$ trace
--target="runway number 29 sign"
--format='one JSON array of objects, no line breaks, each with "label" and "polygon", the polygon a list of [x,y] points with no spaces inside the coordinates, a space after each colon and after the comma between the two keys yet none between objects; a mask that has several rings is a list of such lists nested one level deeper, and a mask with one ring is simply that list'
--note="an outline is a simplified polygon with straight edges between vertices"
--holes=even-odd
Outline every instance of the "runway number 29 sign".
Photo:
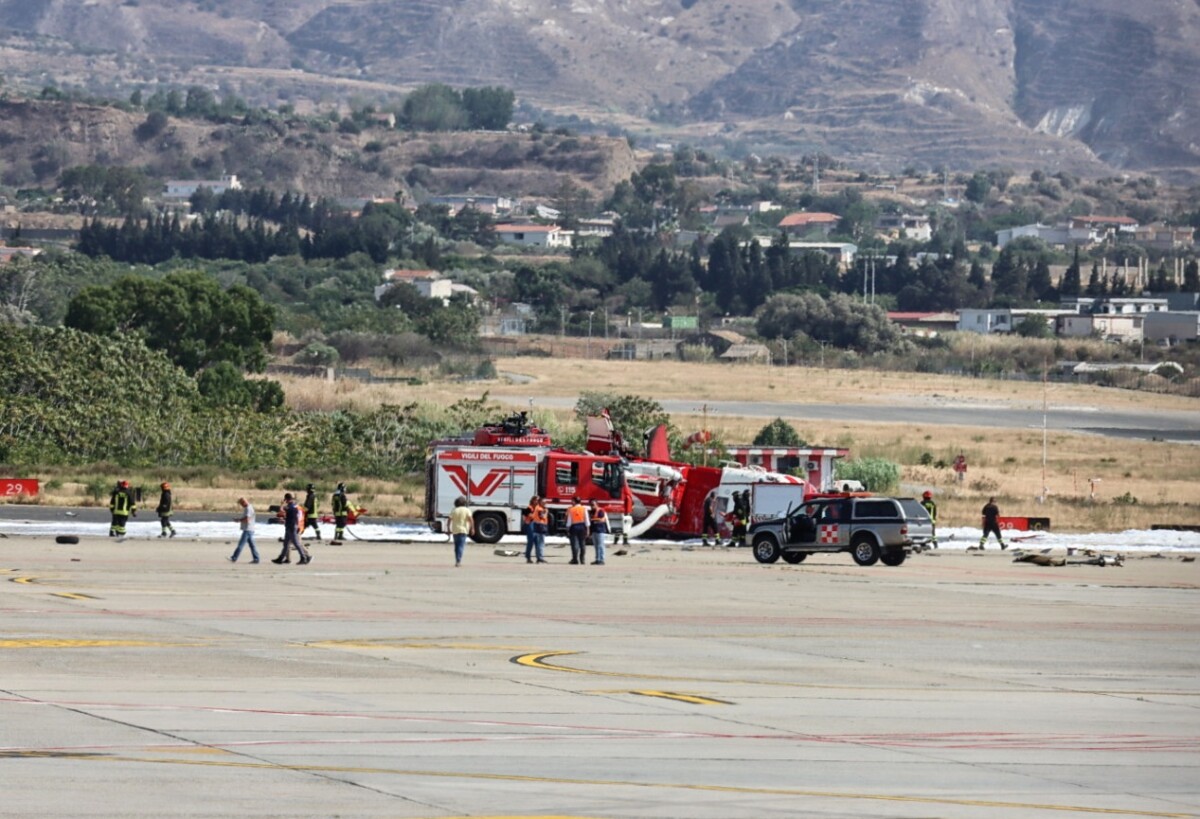
[{"label": "runway number 29 sign", "polygon": [[0,478],[0,495],[11,497],[20,495],[35,496],[39,493],[39,481],[36,479],[20,479]]}]

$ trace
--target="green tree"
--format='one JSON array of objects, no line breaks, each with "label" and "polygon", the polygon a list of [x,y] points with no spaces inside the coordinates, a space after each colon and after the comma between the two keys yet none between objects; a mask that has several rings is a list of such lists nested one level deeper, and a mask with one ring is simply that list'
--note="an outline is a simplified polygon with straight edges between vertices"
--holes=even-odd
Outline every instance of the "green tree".
[{"label": "green tree", "polygon": [[451,87],[443,84],[429,84],[417,88],[405,99],[402,111],[404,120],[412,130],[431,131],[460,130],[468,125],[468,116],[463,107],[461,95]]},{"label": "green tree", "polygon": [[761,429],[752,441],[753,446],[774,446],[805,447],[807,443],[793,426],[781,418],[776,418]]},{"label": "green tree", "polygon": [[259,412],[267,412],[282,407],[285,395],[278,382],[262,379],[247,379],[235,365],[227,361],[221,361],[202,371],[197,377],[197,387],[201,396],[213,406],[252,409]]},{"label": "green tree", "polygon": [[1195,259],[1191,259],[1185,265],[1184,270],[1183,291],[1195,293],[1200,291],[1200,263]]},{"label": "green tree", "polygon": [[512,119],[515,97],[513,90],[498,87],[489,86],[480,88],[466,88],[461,93],[462,105],[466,112],[469,128],[474,129],[493,130],[493,131],[504,130]]},{"label": "green tree", "polygon": [[858,480],[869,492],[888,493],[899,486],[900,469],[898,464],[881,458],[863,458],[850,461],[839,461],[835,467],[836,480]]},{"label": "green tree", "polygon": [[1015,325],[1014,330],[1019,336],[1026,338],[1048,338],[1053,337],[1054,333],[1044,316],[1036,314],[1030,314],[1025,316],[1022,320]]},{"label": "green tree", "polygon": [[275,310],[255,291],[239,284],[223,291],[214,278],[198,271],[178,271],[159,281],[131,275],[123,277],[112,285],[87,287],[71,300],[64,323],[69,327],[104,335],[132,332],[140,334],[151,348],[164,351],[172,361],[193,374],[218,361],[228,361],[246,370],[259,371],[265,364],[274,326]]},{"label": "green tree", "polygon": [[1080,259],[1080,252],[1078,247],[1076,247],[1074,253],[1073,261],[1064,274],[1059,284],[1059,294],[1064,297],[1076,297],[1080,295],[1082,291],[1082,285]]},{"label": "green tree", "polygon": [[967,200],[980,204],[983,204],[986,200],[992,184],[992,180],[986,172],[976,172],[967,183],[964,195]]}]

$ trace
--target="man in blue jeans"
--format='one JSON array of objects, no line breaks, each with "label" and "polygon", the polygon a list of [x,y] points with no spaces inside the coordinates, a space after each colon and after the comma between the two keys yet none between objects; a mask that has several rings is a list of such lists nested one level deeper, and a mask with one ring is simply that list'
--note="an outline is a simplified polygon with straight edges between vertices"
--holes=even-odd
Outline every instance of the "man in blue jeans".
[{"label": "man in blue jeans", "polygon": [[241,536],[235,551],[228,559],[232,562],[237,562],[243,548],[248,545],[252,556],[252,563],[259,563],[260,559],[254,539],[255,510],[245,497],[238,498],[238,503],[242,508],[241,517],[233,519],[240,524]]},{"label": "man in blue jeans", "polygon": [[291,494],[287,493],[284,497],[284,503],[281,510],[284,516],[285,532],[281,554],[271,562],[278,564],[290,563],[289,552],[289,547],[294,547],[300,556],[299,565],[304,565],[311,562],[311,556],[302,544],[299,538],[300,526],[300,513],[301,507],[296,502]]},{"label": "man in blue jeans", "polygon": [[464,496],[460,496],[455,501],[449,520],[449,529],[453,539],[455,554],[455,567],[460,566],[464,556],[467,537],[474,534],[474,527],[473,516],[468,504],[468,499]]}]

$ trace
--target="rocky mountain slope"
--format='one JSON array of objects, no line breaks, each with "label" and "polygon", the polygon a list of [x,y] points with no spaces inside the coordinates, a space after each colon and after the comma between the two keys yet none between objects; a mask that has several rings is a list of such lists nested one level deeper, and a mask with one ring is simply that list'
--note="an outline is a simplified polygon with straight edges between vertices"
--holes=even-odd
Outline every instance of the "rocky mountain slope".
[{"label": "rocky mountain slope", "polygon": [[265,102],[275,99],[323,104],[352,95],[370,99],[425,82],[505,85],[534,105],[697,141],[712,137],[798,152],[822,149],[858,164],[1040,167],[1099,172],[1116,169],[1196,178],[1200,160],[1200,3],[1192,0],[1132,3],[1109,0],[691,0],[181,0],[0,0],[0,71],[13,82],[42,83],[46,77],[116,93],[155,80],[196,82]]},{"label": "rocky mountain slope", "polygon": [[565,138],[552,134],[444,133],[414,135],[392,130],[372,129],[357,135],[314,129],[308,121],[279,119],[254,125],[215,125],[199,120],[173,119],[154,137],[139,137],[137,130],[147,116],[102,106],[50,101],[0,100],[0,182],[15,186],[52,185],[62,169],[87,164],[123,165],[142,169],[159,178],[214,178],[226,173],[237,174],[247,187],[263,186],[327,197],[390,197],[399,192],[411,198],[416,186],[429,193],[474,191],[550,197],[569,185],[598,197],[637,170],[633,153],[625,139],[601,136]]}]

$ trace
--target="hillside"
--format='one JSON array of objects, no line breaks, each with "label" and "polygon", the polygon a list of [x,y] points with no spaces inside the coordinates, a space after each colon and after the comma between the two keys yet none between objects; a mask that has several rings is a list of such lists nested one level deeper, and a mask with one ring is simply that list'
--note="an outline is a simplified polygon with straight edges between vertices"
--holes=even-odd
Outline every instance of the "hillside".
[{"label": "hillside", "polygon": [[552,196],[567,182],[604,194],[635,170],[633,153],[624,139],[603,137],[564,138],[551,134],[445,133],[415,135],[392,130],[368,130],[361,134],[339,133],[297,118],[273,120],[255,125],[218,125],[191,119],[173,119],[153,138],[139,139],[135,132],[147,116],[106,107],[63,102],[0,100],[0,182],[16,187],[52,183],[61,169],[94,163],[133,166],[160,178],[212,178],[228,172],[238,175],[248,187],[265,186],[327,197],[389,196],[418,184],[430,193],[469,191]]},{"label": "hillside", "polygon": [[340,2],[307,0],[283,4],[261,0],[92,0],[88,2],[0,0],[0,71],[13,83],[40,88],[48,79],[118,96],[154,81],[196,83],[263,103],[324,107],[349,98],[393,98],[417,84],[438,81],[461,85],[500,84],[515,89],[526,104],[659,136],[806,152],[820,150],[887,171],[910,165],[964,168],[985,165],[1092,173],[1123,169],[1185,179],[1200,179],[1200,85],[1200,3],[1123,3],[1118,0],[975,0],[649,0],[639,3],[564,3],[559,0],[429,0]]}]

